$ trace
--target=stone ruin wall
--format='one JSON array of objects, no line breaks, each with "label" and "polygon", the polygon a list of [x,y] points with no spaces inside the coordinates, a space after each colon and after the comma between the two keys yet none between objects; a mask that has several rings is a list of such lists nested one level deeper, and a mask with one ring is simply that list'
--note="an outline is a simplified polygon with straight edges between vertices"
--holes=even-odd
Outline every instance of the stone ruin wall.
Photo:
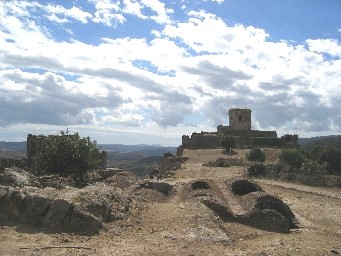
[{"label": "stone ruin wall", "polygon": [[204,134],[202,135],[193,133],[191,137],[184,135],[182,138],[182,145],[184,148],[195,149],[205,149],[216,148],[220,147],[220,141],[219,137],[215,134]]},{"label": "stone ruin wall", "polygon": [[43,135],[36,135],[28,134],[27,141],[27,158],[31,159],[32,158],[36,155],[37,151],[39,150],[42,145],[42,144],[44,137]]},{"label": "stone ruin wall", "polygon": [[[285,135],[280,138],[271,136],[267,137],[265,132],[262,136],[256,137],[242,136],[238,136],[234,134],[229,134],[236,137],[236,147],[245,148],[256,146],[263,147],[287,147],[294,148],[298,146],[298,139],[297,135],[288,135],[290,134]],[[221,144],[221,140],[224,136],[221,134],[214,133],[210,135],[195,135],[190,137],[185,134],[182,138],[182,147],[189,149],[209,149],[222,148]],[[273,135],[273,132],[268,132],[272,135]],[[290,140],[287,139],[290,138]]]}]

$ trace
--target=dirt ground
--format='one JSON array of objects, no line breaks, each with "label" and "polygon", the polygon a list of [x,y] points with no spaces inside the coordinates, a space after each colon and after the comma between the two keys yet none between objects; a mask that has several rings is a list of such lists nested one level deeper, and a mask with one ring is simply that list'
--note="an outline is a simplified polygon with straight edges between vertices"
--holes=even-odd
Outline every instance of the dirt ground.
[{"label": "dirt ground", "polygon": [[[181,201],[176,195],[170,199],[159,202],[144,200],[134,202],[129,219],[111,223],[108,231],[104,231],[97,235],[88,237],[70,234],[55,234],[47,233],[40,229],[25,225],[7,226],[0,225],[0,255],[199,255],[336,255],[341,254],[341,189],[333,188],[318,188],[283,182],[268,180],[256,180],[263,189],[268,193],[279,197],[290,206],[299,222],[300,228],[288,234],[264,231],[237,223],[223,222],[210,210],[201,203],[194,201]],[[244,174],[244,166],[224,168],[203,166],[202,164],[220,158],[239,158],[245,160],[245,150],[238,150],[236,154],[228,154],[221,150],[201,150],[191,151],[185,150],[183,155],[190,158],[167,182],[178,186],[194,179],[222,180],[240,176]],[[268,161],[273,162],[277,159],[277,151],[267,151]]]}]

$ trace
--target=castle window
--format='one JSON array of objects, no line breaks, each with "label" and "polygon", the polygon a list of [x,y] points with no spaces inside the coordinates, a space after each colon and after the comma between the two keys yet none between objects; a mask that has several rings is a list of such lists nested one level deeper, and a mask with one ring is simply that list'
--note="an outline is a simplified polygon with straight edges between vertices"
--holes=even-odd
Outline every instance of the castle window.
[{"label": "castle window", "polygon": [[240,114],[239,116],[239,120],[241,123],[242,119],[242,116]]}]

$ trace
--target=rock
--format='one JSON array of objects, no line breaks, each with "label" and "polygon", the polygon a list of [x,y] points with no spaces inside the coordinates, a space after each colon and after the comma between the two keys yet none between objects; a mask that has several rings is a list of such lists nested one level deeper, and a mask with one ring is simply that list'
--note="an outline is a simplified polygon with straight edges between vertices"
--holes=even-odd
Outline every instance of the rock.
[{"label": "rock", "polygon": [[59,232],[69,232],[87,235],[93,235],[98,233],[101,229],[106,227],[105,222],[127,218],[130,208],[131,202],[129,197],[122,195],[122,190],[114,187],[103,184],[98,184],[80,189],[75,188],[57,189],[49,188],[41,189],[30,187],[17,188],[0,186],[0,219],[2,223],[7,221],[30,224],[43,228],[48,231]]},{"label": "rock", "polygon": [[24,202],[24,207],[25,209],[22,218],[25,223],[29,223],[34,225],[38,225],[42,222],[43,218],[46,214],[46,213],[50,206],[51,201],[52,200],[48,198],[43,196],[35,195],[27,195]]},{"label": "rock", "polygon": [[6,168],[3,173],[0,174],[0,185],[3,185],[15,187],[32,186],[38,187],[41,185],[40,184],[36,176],[21,169],[16,167],[11,167],[13,168]]},{"label": "rock", "polygon": [[103,223],[95,217],[89,213],[80,211],[78,210],[74,210],[72,214],[69,218],[69,219],[65,220],[63,224],[64,229],[71,232],[80,234],[85,235],[93,235],[98,234],[101,229],[105,227],[104,223]]},{"label": "rock", "polygon": [[121,171],[115,175],[108,178],[103,181],[106,184],[112,186],[118,187],[122,189],[126,189],[133,185],[135,183],[140,180],[136,175],[131,172],[127,171]]},{"label": "rock", "polygon": [[333,249],[332,249],[329,251],[335,255],[340,255],[340,254],[337,250]]},{"label": "rock", "polygon": [[70,216],[73,210],[73,205],[65,200],[61,199],[58,199],[51,202],[49,209],[42,221],[42,227],[55,231],[61,231],[63,228],[63,221],[67,218],[65,217]]},{"label": "rock", "polygon": [[25,195],[19,191],[17,191],[9,190],[7,194],[1,199],[0,212],[1,212],[6,215],[8,220],[12,221],[20,218],[24,210],[24,203]]}]

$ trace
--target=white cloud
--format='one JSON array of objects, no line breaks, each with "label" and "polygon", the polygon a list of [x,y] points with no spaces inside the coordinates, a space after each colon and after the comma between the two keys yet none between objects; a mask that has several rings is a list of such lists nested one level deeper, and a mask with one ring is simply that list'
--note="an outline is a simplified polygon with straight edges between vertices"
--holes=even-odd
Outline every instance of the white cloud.
[{"label": "white cloud", "polygon": [[123,12],[131,14],[136,16],[142,19],[146,19],[148,17],[144,15],[143,15],[141,11],[142,11],[143,7],[142,3],[140,1],[132,0],[123,0],[123,4],[124,8],[123,7]]},{"label": "white cloud", "polygon": [[261,43],[266,39],[267,35],[263,30],[250,27],[245,27],[241,26],[230,27],[221,19],[212,14],[203,11],[199,12],[190,11],[189,14],[189,18],[188,22],[184,22],[173,25],[167,25],[163,31],[163,35],[173,38],[177,38],[179,39],[197,52],[223,53],[227,53],[231,50],[246,50],[254,45]]},{"label": "white cloud", "polygon": [[[293,45],[287,42],[271,42],[265,30],[240,25],[230,26],[222,19],[205,11],[189,12],[187,21],[175,24],[170,19],[171,11],[158,1],[139,1],[127,0],[123,2],[104,1],[92,1],[96,9],[92,20],[112,27],[117,22],[124,22],[128,13],[142,19],[154,19],[165,25],[154,28],[151,39],[144,38],[107,36],[98,45],[74,40],[61,42],[53,38],[49,30],[32,17],[32,8],[42,8],[33,4],[22,7],[16,1],[13,5],[0,3],[0,126],[14,126],[27,123],[77,127],[84,130],[105,130],[105,134],[119,130],[151,136],[168,136],[174,139],[198,129],[213,130],[227,118],[227,110],[232,107],[248,107],[253,109],[254,124],[263,129],[312,133],[339,133],[341,120],[339,113],[341,93],[339,89],[341,73],[340,42],[330,39],[307,40],[305,45]],[[85,26],[92,14],[74,9],[74,20],[79,20]],[[57,9],[50,9],[58,18],[70,20],[71,9]],[[65,15],[59,15],[63,10]]]},{"label": "white cloud", "polygon": [[59,23],[63,23],[70,22],[69,18],[77,20],[83,23],[87,23],[89,19],[93,17],[90,13],[82,11],[82,10],[77,7],[73,6],[71,9],[67,9],[60,5],[52,5],[50,4],[45,7],[48,13],[47,18],[52,21]]},{"label": "white cloud", "polygon": [[157,0],[141,0],[141,1],[144,5],[144,6],[149,8],[153,11],[156,12],[156,15],[152,15],[150,18],[158,23],[163,24],[170,23],[169,13],[170,14],[172,14],[174,11],[171,9],[167,9],[165,6],[165,4]]},{"label": "white cloud", "polygon": [[314,52],[321,53],[326,53],[334,57],[338,57],[341,58],[341,45],[337,40],[329,39],[319,39],[313,40],[309,39],[308,38],[307,43],[309,47],[309,50]]},{"label": "white cloud", "polygon": [[100,118],[99,117],[99,121],[103,122],[107,124],[116,125],[121,125],[126,126],[137,127],[141,126],[142,122],[144,118],[143,115],[126,112],[119,112],[115,111],[115,112],[109,115],[106,115]]}]

